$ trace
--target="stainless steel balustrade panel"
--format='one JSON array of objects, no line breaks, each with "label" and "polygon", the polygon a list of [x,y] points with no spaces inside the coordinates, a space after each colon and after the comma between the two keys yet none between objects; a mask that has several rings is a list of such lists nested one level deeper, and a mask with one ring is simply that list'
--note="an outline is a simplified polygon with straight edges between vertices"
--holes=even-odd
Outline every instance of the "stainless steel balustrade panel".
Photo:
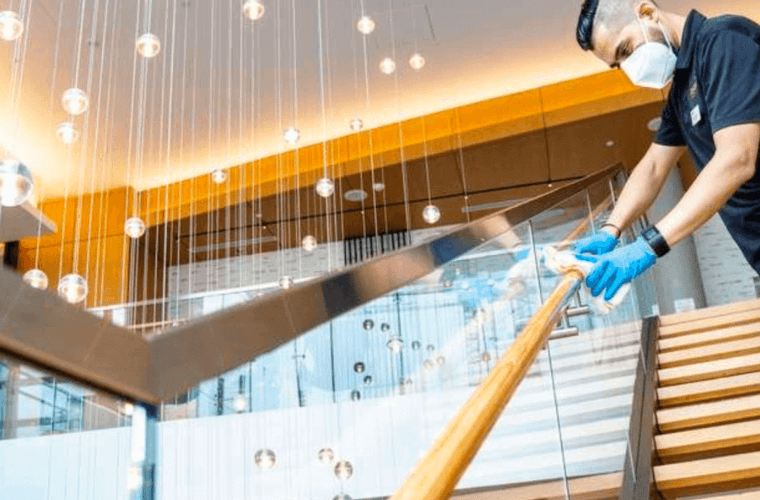
[{"label": "stainless steel balustrade panel", "polygon": [[125,329],[117,327],[82,310],[68,305],[53,294],[27,286],[19,275],[10,269],[0,265],[0,352],[29,364],[106,391],[132,399],[154,403],[158,401],[154,393],[150,361],[150,345],[145,339]]},{"label": "stainless steel balustrade panel", "polygon": [[4,291],[0,303],[0,352],[120,396],[155,404],[212,377],[230,370],[293,339],[302,333],[418,279],[475,248],[509,232],[513,228],[600,180],[617,173],[622,167],[618,164],[548,193],[457,228],[439,237],[254,301],[210,315],[191,323],[156,334],[144,339],[125,329],[113,326],[80,309],[69,306],[50,294],[27,287],[14,272],[4,269],[0,270],[0,289]]}]

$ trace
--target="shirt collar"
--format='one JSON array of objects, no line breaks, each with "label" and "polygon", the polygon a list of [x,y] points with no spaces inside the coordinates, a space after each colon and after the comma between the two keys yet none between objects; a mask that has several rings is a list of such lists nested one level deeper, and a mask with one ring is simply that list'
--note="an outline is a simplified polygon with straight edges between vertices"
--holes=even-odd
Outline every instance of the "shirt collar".
[{"label": "shirt collar", "polygon": [[707,18],[695,10],[691,10],[687,17],[681,39],[681,46],[677,53],[676,69],[685,69],[690,67],[692,62],[696,39],[697,35],[701,28],[703,23]]}]

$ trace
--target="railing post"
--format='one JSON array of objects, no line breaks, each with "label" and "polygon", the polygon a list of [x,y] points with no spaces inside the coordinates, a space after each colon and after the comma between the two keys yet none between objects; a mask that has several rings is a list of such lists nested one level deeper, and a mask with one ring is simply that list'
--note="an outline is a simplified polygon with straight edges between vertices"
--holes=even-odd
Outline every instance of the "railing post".
[{"label": "railing post", "polygon": [[129,500],[154,500],[156,487],[157,438],[158,420],[158,408],[150,405],[141,405],[134,407],[132,417],[132,430],[130,446],[130,457],[128,482]]}]

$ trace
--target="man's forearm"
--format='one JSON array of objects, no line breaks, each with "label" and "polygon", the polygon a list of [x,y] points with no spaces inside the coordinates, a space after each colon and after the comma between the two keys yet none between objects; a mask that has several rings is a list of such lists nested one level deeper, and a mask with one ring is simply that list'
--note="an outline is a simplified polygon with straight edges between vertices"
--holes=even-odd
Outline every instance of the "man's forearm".
[{"label": "man's forearm", "polygon": [[652,160],[645,157],[633,171],[622,191],[616,205],[607,221],[623,231],[628,227],[650,207],[657,197],[670,171],[658,171]]},{"label": "man's forearm", "polygon": [[735,164],[735,157],[730,155],[716,154],[706,166],[680,201],[656,226],[671,247],[677,244],[690,235],[715,215],[726,202],[736,191],[740,187],[752,177],[753,171],[747,167]]}]

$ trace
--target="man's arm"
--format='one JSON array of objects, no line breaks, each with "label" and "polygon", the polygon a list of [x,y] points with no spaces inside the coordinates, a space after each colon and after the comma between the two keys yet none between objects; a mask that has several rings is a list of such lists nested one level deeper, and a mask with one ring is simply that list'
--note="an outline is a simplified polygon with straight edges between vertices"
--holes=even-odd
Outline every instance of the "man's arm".
[{"label": "man's arm", "polygon": [[[633,171],[622,192],[608,222],[623,230],[629,226],[651,206],[656,199],[668,175],[686,149],[682,146],[669,146],[653,143],[645,155]],[[605,226],[604,230],[617,237],[614,230]]]},{"label": "man's arm", "polygon": [[674,209],[656,225],[671,248],[690,235],[715,215],[726,202],[740,187],[754,176],[760,142],[760,123],[750,123],[723,128],[714,134],[716,153]]}]

